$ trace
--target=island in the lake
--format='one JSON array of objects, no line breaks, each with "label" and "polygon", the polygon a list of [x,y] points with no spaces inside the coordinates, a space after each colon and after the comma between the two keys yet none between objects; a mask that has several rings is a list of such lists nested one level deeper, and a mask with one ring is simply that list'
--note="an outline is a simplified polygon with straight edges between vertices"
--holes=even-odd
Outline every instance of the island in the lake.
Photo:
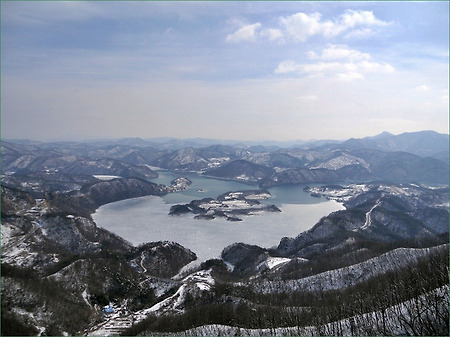
[{"label": "island in the lake", "polygon": [[244,191],[228,192],[219,196],[217,199],[209,198],[204,198],[200,200],[194,200],[187,204],[178,204],[171,207],[169,214],[172,215],[179,215],[189,213],[196,214],[195,219],[205,219],[209,220],[214,219],[217,217],[223,217],[230,221],[243,221],[239,216],[244,215],[253,215],[262,212],[282,212],[277,206],[273,205],[262,204],[257,200],[263,200],[271,198],[271,194],[265,190],[250,190],[248,191]]},{"label": "island in the lake", "polygon": [[192,183],[188,178],[184,177],[179,177],[171,181],[171,185],[167,187],[167,191],[170,192],[178,192],[186,190]]}]

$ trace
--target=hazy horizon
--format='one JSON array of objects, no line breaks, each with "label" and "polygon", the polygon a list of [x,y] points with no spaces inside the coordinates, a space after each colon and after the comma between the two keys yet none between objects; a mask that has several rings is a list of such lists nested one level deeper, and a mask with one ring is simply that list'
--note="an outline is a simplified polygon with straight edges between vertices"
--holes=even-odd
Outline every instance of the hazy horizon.
[{"label": "hazy horizon", "polygon": [[1,138],[48,141],[167,137],[181,139],[201,138],[247,142],[280,141],[341,140],[374,136],[384,131],[394,134],[427,130],[448,134],[449,2],[315,2],[220,2],[216,1],[184,2],[108,2],[86,1],[77,2],[8,1],[1,4]]},{"label": "hazy horizon", "polygon": [[[0,141],[21,142],[41,142],[45,143],[70,142],[117,142],[123,140],[140,140],[158,143],[163,143],[173,141],[196,141],[200,142],[204,141],[209,143],[214,142],[218,143],[223,142],[229,144],[239,143],[246,144],[262,144],[266,143],[271,144],[279,143],[280,144],[309,143],[325,141],[334,142],[342,142],[356,137],[349,137],[338,139],[298,139],[286,140],[264,139],[249,140],[243,139],[220,139],[216,138],[194,137],[185,138],[177,137],[165,137],[150,137],[146,138],[138,137],[99,138],[91,138],[77,139],[73,138],[49,139],[39,140],[41,139],[17,138],[6,138],[2,137]],[[449,133],[441,133],[434,130],[417,130],[419,131],[404,132],[396,134],[390,133],[391,135],[396,136],[403,134],[422,132],[435,132],[440,134],[449,136]],[[367,135],[359,138],[370,138],[378,136],[387,132],[388,131],[383,131],[374,135]]]}]

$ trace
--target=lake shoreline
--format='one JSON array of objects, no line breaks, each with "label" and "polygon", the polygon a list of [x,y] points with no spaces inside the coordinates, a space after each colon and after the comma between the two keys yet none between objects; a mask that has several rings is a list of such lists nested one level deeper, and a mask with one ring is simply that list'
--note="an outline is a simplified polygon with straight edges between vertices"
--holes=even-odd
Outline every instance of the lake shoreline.
[{"label": "lake shoreline", "polygon": [[[265,201],[275,204],[280,208],[282,212],[257,214],[244,217],[242,222],[231,222],[224,219],[216,219],[208,220],[196,219],[191,215],[169,216],[170,207],[178,203],[185,201],[189,202],[197,197],[201,199],[216,194],[214,197],[233,190],[244,190],[242,184],[198,176],[189,173],[188,178],[194,182],[187,190],[166,195],[161,197],[149,196],[124,200],[102,206],[96,210],[92,216],[97,225],[121,237],[134,245],[158,241],[174,241],[193,251],[198,257],[196,262],[200,263],[211,258],[218,258],[225,247],[236,242],[241,242],[257,245],[266,248],[277,246],[283,237],[294,237],[311,228],[323,217],[335,211],[344,209],[343,205],[337,202],[313,197],[301,189],[303,185],[295,186],[275,187],[270,190],[273,197]],[[154,182],[160,183],[160,179],[167,180],[182,176],[179,172],[165,172],[163,176]],[[200,187],[204,192],[197,192]]]}]

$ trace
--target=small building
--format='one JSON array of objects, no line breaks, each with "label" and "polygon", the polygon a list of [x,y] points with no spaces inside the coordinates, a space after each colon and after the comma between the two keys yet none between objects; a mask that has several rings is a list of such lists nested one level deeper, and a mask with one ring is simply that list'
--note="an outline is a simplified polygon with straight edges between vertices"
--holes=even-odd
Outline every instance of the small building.
[{"label": "small building", "polygon": [[111,303],[110,304],[104,307],[103,309],[103,313],[106,315],[107,315],[111,314],[115,312],[113,307]]}]

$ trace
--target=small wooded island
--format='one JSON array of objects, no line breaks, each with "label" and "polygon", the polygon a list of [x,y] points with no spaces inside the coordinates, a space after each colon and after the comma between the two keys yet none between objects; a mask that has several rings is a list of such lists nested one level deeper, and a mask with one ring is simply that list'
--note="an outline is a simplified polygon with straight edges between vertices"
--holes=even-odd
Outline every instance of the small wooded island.
[{"label": "small wooded island", "polygon": [[195,219],[205,219],[210,220],[219,217],[223,217],[230,221],[242,221],[239,215],[253,215],[257,213],[265,211],[272,212],[282,212],[277,206],[273,205],[262,204],[257,200],[263,200],[271,198],[271,194],[265,190],[250,190],[248,191],[244,191],[228,192],[219,196],[217,199],[209,198],[204,198],[200,200],[194,200],[187,204],[180,204],[172,206],[169,213],[171,215],[179,215],[189,213],[196,214]]}]

